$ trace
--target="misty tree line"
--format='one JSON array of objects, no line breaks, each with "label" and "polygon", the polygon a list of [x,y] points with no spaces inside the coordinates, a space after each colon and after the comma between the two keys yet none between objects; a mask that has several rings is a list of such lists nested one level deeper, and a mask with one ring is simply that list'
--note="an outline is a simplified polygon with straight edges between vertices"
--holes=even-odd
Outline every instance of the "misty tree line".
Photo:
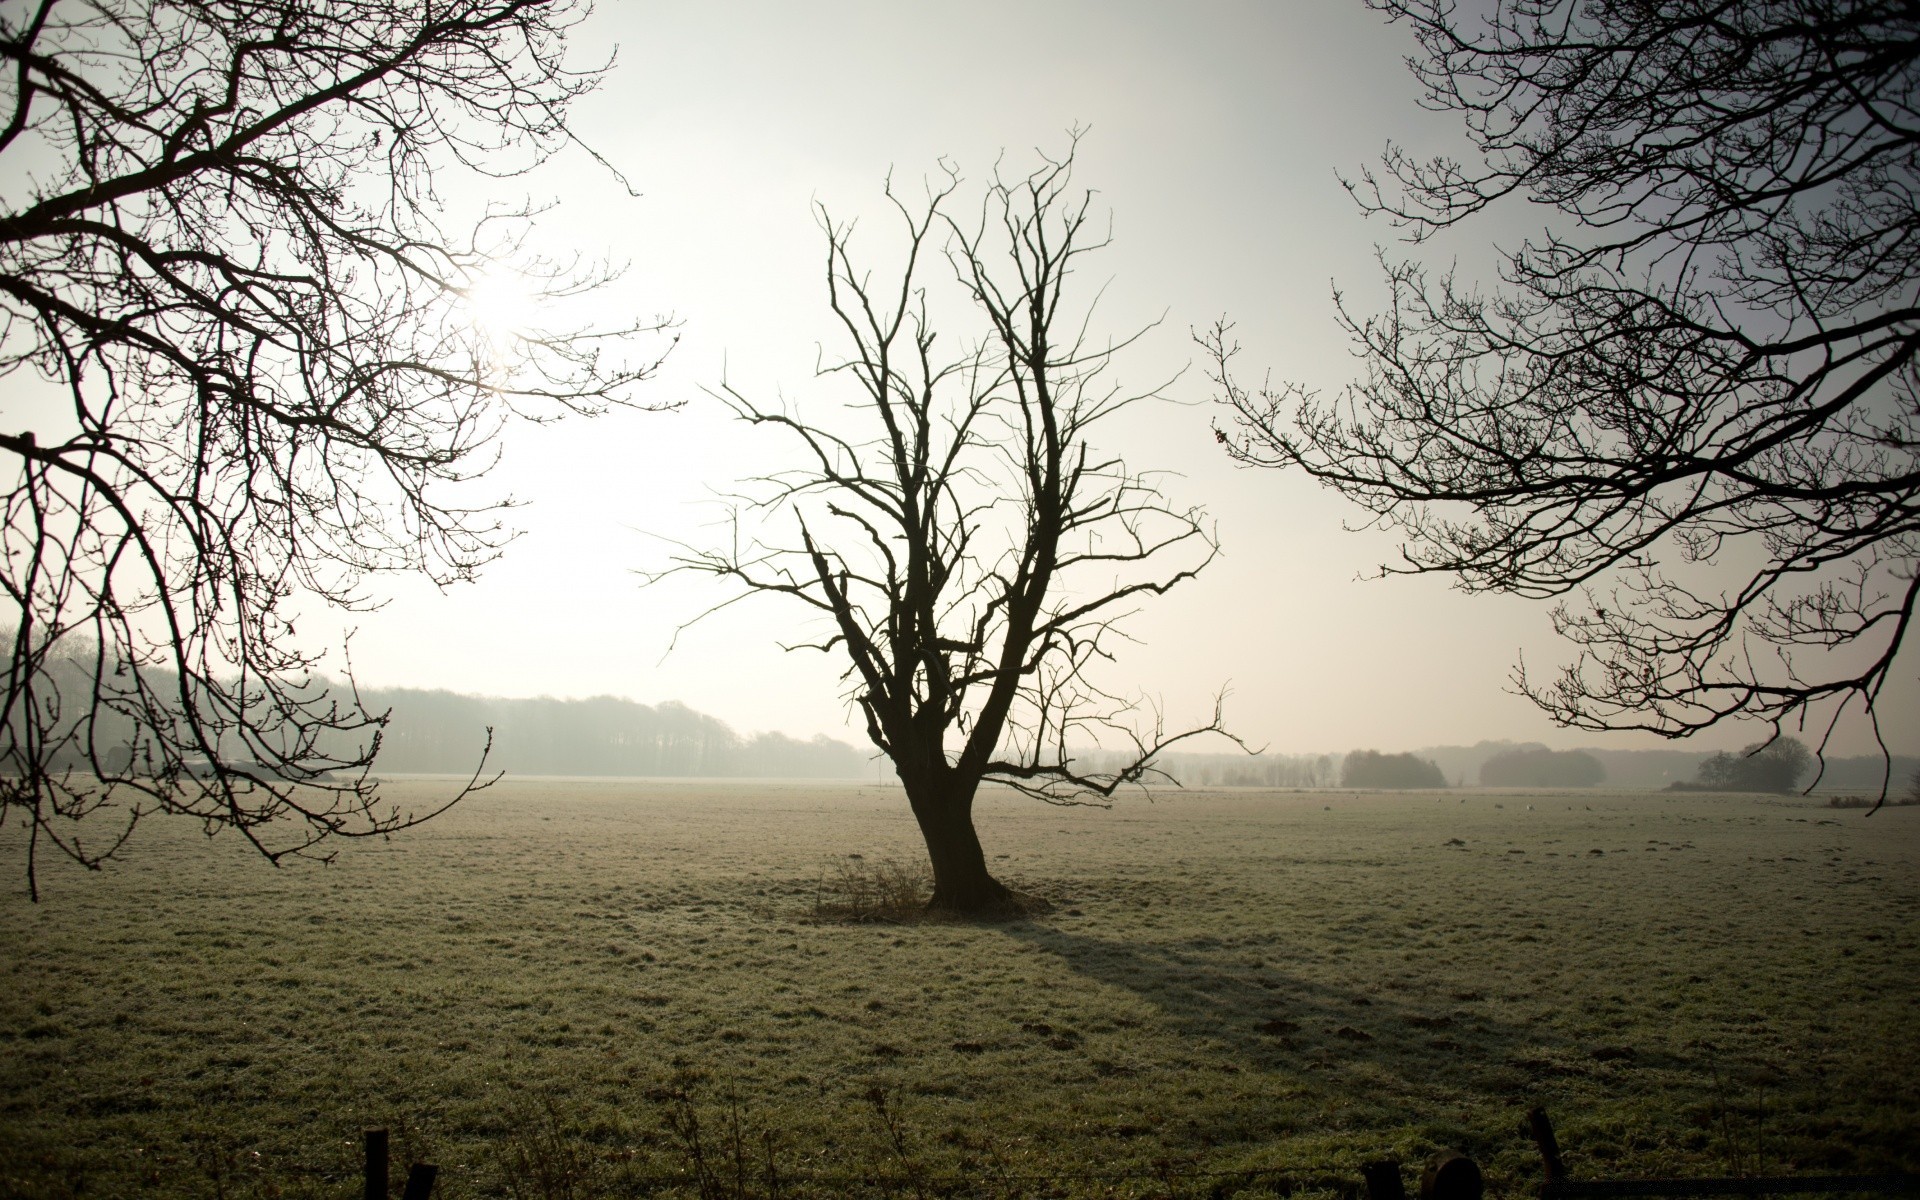
[{"label": "misty tree line", "polygon": [[[360,702],[369,713],[389,715],[381,736],[379,767],[385,773],[472,774],[486,752],[485,770],[537,775],[854,778],[868,773],[868,757],[846,743],[820,736],[804,742],[773,731],[742,736],[721,720],[672,701],[653,706],[614,697],[583,699],[476,697],[442,690],[360,689]],[[87,771],[96,757],[107,771],[136,773],[152,769],[147,723],[153,714],[121,712],[104,691],[97,645],[79,637],[69,639],[47,663],[44,693],[49,703],[40,717],[52,770]],[[231,736],[219,742],[216,752],[253,772],[277,778],[273,755]],[[340,731],[316,749],[330,761],[347,765],[362,756],[377,726],[356,732]],[[316,676],[298,691],[301,697],[324,698],[333,682]],[[180,688],[178,676],[154,673],[155,691],[169,696]],[[18,713],[9,720],[24,727]]]},{"label": "misty tree line", "polygon": [[[42,747],[48,770],[62,772],[88,769],[90,744],[99,746],[104,767],[114,771],[126,771],[142,754],[137,720],[110,703],[96,705],[92,700],[98,693],[97,646],[85,638],[73,637],[44,651],[43,684],[37,707],[31,711],[10,710],[6,716],[5,735],[18,740],[33,735]],[[15,628],[0,626],[0,641],[13,642],[17,636]],[[177,676],[165,681],[177,688]]]},{"label": "misty tree line", "polygon": [[[1594,747],[1556,752],[1541,744],[1484,741],[1472,746],[1437,746],[1396,754],[1368,750],[1322,755],[1169,754],[1157,760],[1159,768],[1188,787],[1371,788],[1467,786],[1565,788],[1608,786],[1625,790],[1657,790],[1690,785],[1706,790],[1779,792],[1782,763],[1798,764],[1798,787],[1812,783],[1812,756],[1797,740],[1798,754],[1783,741],[1761,754],[1650,749],[1620,750]],[[1826,758],[1816,787],[1823,792],[1878,792],[1889,763],[1876,755]],[[1920,769],[1920,757],[1894,755],[1890,761],[1894,781],[1912,780]]]},{"label": "misty tree line", "polygon": [[1279,755],[1263,753],[1251,756],[1243,754],[1195,754],[1166,755],[1159,760],[1164,769],[1185,786],[1318,788],[1333,785],[1338,782],[1341,756],[1336,754]]},{"label": "misty tree line", "polygon": [[[1290,755],[1177,754],[1164,756],[1158,763],[1167,773],[1187,786],[1272,787],[1440,788],[1477,779],[1483,786],[1592,787],[1604,782],[1608,772],[1592,754],[1584,751],[1554,751],[1540,745],[1500,746],[1485,754],[1491,743],[1470,750],[1443,748],[1418,752],[1385,753],[1368,748],[1344,754]],[[1451,775],[1436,762],[1436,755],[1450,758],[1461,752],[1474,755],[1475,762],[1456,767]]]},{"label": "misty tree line", "polygon": [[372,710],[391,709],[378,763],[382,773],[463,773],[473,771],[484,743],[483,729],[494,730],[488,768],[533,775],[855,778],[870,772],[867,755],[847,744],[821,735],[805,742],[773,731],[742,736],[721,720],[672,701],[653,706],[615,697],[580,699],[478,697],[437,690],[361,691],[363,702]]},{"label": "misty tree line", "polygon": [[[874,770],[870,757],[854,746],[822,735],[803,741],[774,731],[742,735],[724,721],[672,700],[653,706],[617,697],[581,699],[480,697],[442,690],[361,689],[360,701],[370,713],[388,713],[378,764],[384,773],[465,774],[473,772],[493,730],[485,768],[520,775],[711,777],[865,778]],[[1564,788],[1595,787],[1781,792],[1808,785],[1815,763],[1805,745],[1784,737],[1764,750],[1750,746],[1740,753],[1663,750],[1552,750],[1538,743],[1485,742],[1396,753],[1367,750],[1326,754],[1168,753],[1155,760],[1158,769],[1184,786],[1266,788],[1436,788],[1458,785]],[[67,641],[47,665],[49,712],[45,714],[54,770],[87,770],[90,735],[103,762],[114,771],[137,771],[147,750],[142,721],[92,700],[99,680],[96,648],[83,637]],[[1875,755],[1826,759],[1817,784],[1822,791],[1875,791],[1888,765]],[[1073,755],[1082,770],[1107,770],[1125,754],[1089,748]],[[236,742],[219,748],[225,755],[264,771],[259,755]],[[1894,755],[1890,765],[1895,781],[1920,773],[1920,759]],[[344,744],[323,748],[338,761],[350,761],[359,748]],[[322,697],[331,682],[316,676],[305,691]],[[158,679],[161,693],[178,688],[177,677]]]},{"label": "misty tree line", "polygon": [[1747,746],[1740,754],[1716,753],[1701,764],[1695,786],[1700,789],[1776,792],[1784,793],[1798,790],[1801,779],[1813,768],[1813,756],[1801,742],[1791,737],[1782,737],[1770,743]]}]

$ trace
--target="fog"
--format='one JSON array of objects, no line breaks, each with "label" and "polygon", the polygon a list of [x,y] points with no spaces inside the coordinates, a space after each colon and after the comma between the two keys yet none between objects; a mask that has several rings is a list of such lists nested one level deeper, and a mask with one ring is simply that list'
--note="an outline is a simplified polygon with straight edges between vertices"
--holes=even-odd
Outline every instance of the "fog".
[{"label": "fog", "polygon": [[[651,706],[606,696],[577,699],[472,697],[438,690],[365,691],[361,698],[371,712],[389,714],[376,767],[381,774],[422,774],[609,777],[889,779],[892,771],[870,748],[819,734],[804,741],[775,732],[739,733],[722,720],[673,701]],[[1697,781],[1706,752],[1696,749],[1588,749],[1554,752],[1537,743],[1485,740],[1470,746],[1427,746],[1393,756],[1419,769],[1408,777],[1358,770],[1355,765],[1384,756],[1364,746],[1318,753],[1174,751],[1161,756],[1147,786],[1293,788],[1502,786],[1557,789],[1602,787],[1658,790]],[[1920,770],[1920,758],[1868,756],[1833,756],[1794,779],[1793,785],[1874,796],[1889,779],[1896,795]],[[1088,750],[1076,756],[1082,769],[1123,770],[1132,760],[1125,752]]]},{"label": "fog", "polygon": [[[619,697],[650,706],[674,700],[740,730],[776,730],[803,743],[820,734],[865,748],[835,659],[779,648],[818,631],[799,611],[762,598],[679,631],[730,593],[688,580],[642,588],[637,572],[661,566],[674,542],[713,538],[714,498],[747,473],[777,468],[781,443],[736,426],[703,390],[725,380],[759,397],[826,407],[843,398],[812,373],[822,344],[832,349],[814,201],[860,226],[876,255],[885,248],[884,177],[912,185],[948,159],[977,183],[1001,155],[1018,171],[1084,124],[1077,178],[1113,216],[1113,247],[1095,260],[1103,335],[1158,324],[1119,366],[1140,387],[1177,376],[1166,402],[1115,429],[1133,468],[1167,471],[1171,499],[1209,510],[1225,553],[1200,579],[1145,607],[1127,627],[1138,642],[1102,679],[1162,706],[1170,723],[1204,721],[1222,688],[1230,727],[1278,755],[1473,745],[1487,738],[1624,749],[1662,745],[1653,737],[1559,731],[1511,689],[1517,660],[1542,673],[1566,660],[1543,605],[1456,593],[1439,579],[1362,580],[1398,552],[1390,536],[1346,529],[1363,514],[1302,478],[1233,468],[1218,447],[1188,331],[1229,313],[1252,369],[1335,391],[1354,371],[1330,298],[1336,285],[1362,311],[1380,296],[1376,249],[1393,231],[1361,217],[1340,185],[1392,140],[1424,155],[1460,148],[1451,120],[1422,110],[1401,60],[1411,42],[1352,0],[1291,4],[971,4],[963,6],[607,5],[575,38],[587,59],[618,50],[618,65],[581,113],[580,133],[642,193],[636,199],[583,154],[501,189],[557,202],[537,231],[549,250],[628,260],[625,280],[598,302],[677,316],[681,341],[641,399],[683,408],[512,431],[489,489],[515,497],[521,538],[476,584],[441,591],[417,579],[385,580],[377,613],[316,613],[300,626],[311,636],[352,633],[352,667],[363,685],[504,696]],[[1882,724],[1896,752],[1920,748],[1920,663],[1910,647],[1883,704]],[[1484,221],[1422,250],[1427,261],[1485,274],[1488,240],[1525,231]],[[1686,743],[1688,753],[1743,746],[1764,731],[1729,726]],[[1873,748],[1865,722],[1843,721],[1831,748],[1848,755]]]}]

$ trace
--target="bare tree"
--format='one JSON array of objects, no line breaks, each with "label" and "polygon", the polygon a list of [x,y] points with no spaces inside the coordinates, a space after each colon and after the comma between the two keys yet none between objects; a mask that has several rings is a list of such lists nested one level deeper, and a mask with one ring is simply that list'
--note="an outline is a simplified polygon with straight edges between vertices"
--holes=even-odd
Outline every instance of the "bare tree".
[{"label": "bare tree", "polygon": [[321,655],[296,638],[295,611],[365,606],[370,573],[422,569],[441,583],[469,578],[510,537],[493,502],[464,487],[488,469],[503,421],[602,411],[655,364],[625,357],[618,338],[661,326],[490,329],[476,324],[470,300],[506,271],[549,296],[595,287],[613,271],[532,256],[522,240],[536,212],[524,206],[450,218],[437,190],[454,179],[518,174],[571,142],[568,109],[605,68],[569,66],[564,41],[582,6],[524,0],[223,0],[37,0],[0,9],[0,196],[0,371],[9,381],[1,577],[13,607],[0,703],[0,823],[17,813],[29,828],[25,873],[37,897],[36,856],[50,846],[91,868],[110,858],[145,814],[170,812],[238,831],[269,858],[324,853],[326,838],[389,833],[417,818],[381,807],[368,771],[384,719],[315,675]]},{"label": "bare tree", "polygon": [[[1071,191],[1072,154],[1016,180],[992,179],[975,220],[950,216],[960,180],[952,171],[917,205],[886,188],[905,235],[899,274],[876,280],[852,260],[852,229],[822,210],[829,303],[851,351],[819,373],[849,391],[852,432],[841,433],[830,419],[762,406],[725,383],[718,393],[744,421],[790,434],[803,465],[771,477],[735,511],[735,545],[719,550],[685,549],[671,569],[721,577],[751,594],[787,595],[824,617],[827,630],[813,648],[846,655],[852,698],[865,718],[869,739],[893,762],[930,853],[934,909],[967,913],[1019,911],[1027,902],[990,875],[972,817],[978,787],[991,780],[1053,804],[1106,803],[1120,789],[1155,777],[1154,757],[1177,740],[1221,728],[1218,708],[1207,727],[1169,736],[1156,718],[1147,733],[1129,723],[1135,708],[1092,678],[1119,638],[1117,623],[1139,601],[1193,578],[1218,552],[1202,513],[1173,508],[1152,483],[1091,443],[1098,425],[1156,392],[1128,392],[1110,378],[1113,357],[1134,339],[1102,342],[1089,332],[1090,308],[1071,285],[1084,257],[1108,244],[1089,224],[1089,195]],[[1132,747],[1119,766],[1098,770],[1074,758],[1105,734]],[[925,279],[931,264],[949,268],[968,307],[930,302]],[[936,353],[936,324],[962,324],[970,310],[978,339],[945,354]],[[794,541],[760,540],[741,532],[743,516],[757,515],[794,530]]]},{"label": "bare tree", "polygon": [[1560,598],[1552,620],[1578,657],[1547,682],[1517,670],[1518,687],[1562,725],[1684,736],[1732,717],[1822,725],[1819,746],[1856,704],[1879,733],[1876,705],[1914,619],[1920,563],[1920,204],[1920,15],[1906,2],[1809,0],[1730,4],[1709,0],[1497,0],[1484,8],[1431,0],[1368,0],[1415,31],[1421,53],[1410,61],[1432,108],[1460,113],[1483,162],[1420,161],[1390,146],[1382,169],[1348,186],[1366,211],[1383,213],[1417,243],[1521,197],[1559,213],[1562,224],[1503,252],[1502,288],[1490,294],[1404,262],[1386,264],[1392,307],[1365,319],[1341,310],[1366,372],[1335,404],[1290,385],[1238,387],[1228,370],[1236,348],[1224,323],[1203,338],[1238,423],[1219,435],[1242,462],[1304,469],[1406,536],[1402,560],[1382,573],[1451,573],[1466,590]]}]

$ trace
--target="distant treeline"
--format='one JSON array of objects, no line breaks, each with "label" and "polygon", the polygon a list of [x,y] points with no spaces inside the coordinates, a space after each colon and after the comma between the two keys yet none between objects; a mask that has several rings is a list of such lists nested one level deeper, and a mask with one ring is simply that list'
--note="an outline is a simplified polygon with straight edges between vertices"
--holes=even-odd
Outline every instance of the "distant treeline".
[{"label": "distant treeline", "polygon": [[[359,696],[370,713],[392,710],[375,771],[397,773],[470,773],[477,767],[489,725],[495,730],[488,768],[518,774],[603,776],[867,778],[877,774],[871,751],[820,735],[803,742],[778,733],[740,735],[724,722],[672,701],[653,706],[608,696],[582,700],[481,698],[441,690],[362,689]],[[1402,754],[1360,749],[1348,754],[1168,753],[1159,759],[1159,768],[1185,786],[1290,788],[1494,786],[1665,789],[1678,783],[1754,790],[1739,756],[1700,750],[1551,750],[1537,742],[1483,741],[1473,746],[1436,746]],[[43,685],[57,688],[59,717],[40,732],[55,738],[73,730],[94,682],[88,649],[79,642],[47,663]],[[1876,755],[1828,758],[1814,786],[1819,792],[1877,796],[1887,775],[1887,763]],[[111,705],[97,714],[92,735],[107,769],[126,770],[134,723]],[[1132,760],[1117,752],[1093,749],[1075,753],[1075,767],[1090,772],[1118,770]],[[1891,759],[1891,794],[1901,795],[1913,788],[1920,757],[1899,754]],[[87,769],[80,746],[68,745],[53,756],[53,769]],[[145,675],[156,696],[169,695],[174,676],[154,669]],[[246,753],[238,742],[221,748],[235,759]],[[24,737],[25,730],[0,727],[0,736]],[[1801,775],[1800,787],[1813,780],[1813,764]],[[355,745],[331,747],[351,759]],[[314,680],[316,695],[327,682]]]},{"label": "distant treeline", "polygon": [[[1576,751],[1554,752],[1570,765],[1574,754],[1592,759],[1605,774],[1593,784],[1616,788],[1659,790],[1678,782],[1699,780],[1703,763],[1716,756],[1716,751],[1665,749],[1626,750],[1587,747]],[[1485,769],[1491,760],[1518,753],[1537,755],[1547,748],[1537,743],[1515,743],[1508,741],[1483,741],[1471,747],[1429,747],[1415,753],[1436,763],[1452,782],[1501,786],[1485,776]],[[1828,758],[1816,787],[1820,792],[1879,792],[1888,763],[1876,755]],[[1892,759],[1892,788],[1898,792],[1920,766],[1920,757],[1896,754]],[[1571,782],[1555,784],[1520,782],[1510,786],[1587,786]],[[1804,788],[1814,777],[1810,768],[1800,782]]]},{"label": "distant treeline", "polygon": [[[1223,753],[1172,753],[1161,757],[1160,766],[1187,787],[1414,787],[1437,786],[1592,787],[1656,790],[1700,778],[1701,766],[1716,754],[1703,750],[1621,750],[1592,747],[1557,752],[1537,743],[1484,741],[1473,746],[1436,746],[1398,755],[1360,750],[1367,758],[1359,778],[1348,778],[1349,754],[1294,755]],[[1878,794],[1887,764],[1877,756],[1828,758],[1818,791]],[[1892,791],[1899,793],[1920,769],[1920,758],[1897,754],[1892,761]],[[1103,765],[1119,762],[1119,755],[1088,752],[1082,762]],[[1431,764],[1436,775],[1414,764]],[[1801,781],[1804,786],[1813,777],[1810,769]]]},{"label": "distant treeline", "polygon": [[[1156,763],[1163,774],[1188,787],[1209,786],[1286,788],[1312,788],[1337,786],[1342,755],[1296,755],[1174,752],[1160,756]],[[1096,749],[1075,752],[1072,763],[1077,770],[1091,772],[1120,770],[1132,760],[1130,755]],[[1164,777],[1147,782],[1165,783]]]},{"label": "distant treeline", "polygon": [[[383,773],[470,773],[480,766],[489,726],[494,732],[486,769],[521,774],[613,776],[867,778],[873,772],[868,752],[821,735],[804,742],[779,733],[738,734],[724,722],[674,701],[652,706],[610,696],[581,700],[491,698],[437,690],[360,688],[357,694],[368,715],[392,711],[373,770]],[[131,690],[136,677],[96,678],[95,644],[80,636],[65,638],[46,659],[36,685],[39,710],[49,715],[31,730],[15,711],[0,728],[0,743],[23,745],[30,734],[53,747],[47,766],[54,770],[89,771],[88,742],[107,772],[125,771],[151,751],[132,713],[147,722],[167,721],[179,679],[172,671],[149,667],[140,672],[150,698],[143,703]],[[361,757],[375,730],[369,727],[322,734],[319,750],[349,762]],[[218,748],[229,763],[248,764],[255,754],[237,733],[227,732]],[[354,693],[322,677],[313,677],[303,692],[317,701],[329,691],[345,707]]]},{"label": "distant treeline", "polygon": [[1537,743],[1501,751],[1484,761],[1479,768],[1479,781],[1484,786],[1543,787],[1594,787],[1606,782],[1607,774],[1603,764],[1590,753],[1582,750],[1555,751]]},{"label": "distant treeline", "polygon": [[1341,786],[1367,788],[1445,788],[1448,782],[1437,766],[1429,760],[1410,753],[1385,754],[1375,750],[1357,750],[1344,757],[1341,769]]},{"label": "distant treeline", "polygon": [[488,769],[531,775],[860,778],[872,773],[867,754],[843,742],[819,736],[805,742],[774,732],[743,737],[722,721],[672,701],[653,706],[611,696],[577,700],[547,698],[509,699],[412,689],[362,690],[363,701],[371,711],[392,710],[375,770],[399,773],[466,773],[476,767],[489,725],[494,731]]}]

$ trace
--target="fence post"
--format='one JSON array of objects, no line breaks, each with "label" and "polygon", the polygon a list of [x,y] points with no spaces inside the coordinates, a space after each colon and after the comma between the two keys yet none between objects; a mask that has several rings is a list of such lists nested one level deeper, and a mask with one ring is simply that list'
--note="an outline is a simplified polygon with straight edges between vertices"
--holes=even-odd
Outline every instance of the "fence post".
[{"label": "fence post", "polygon": [[1542,1159],[1544,1178],[1543,1193],[1551,1190],[1566,1180],[1567,1173],[1552,1125],[1543,1106],[1536,1105],[1528,1111],[1528,1130],[1537,1147]]},{"label": "fence post", "polygon": [[1482,1200],[1484,1193],[1484,1181],[1482,1173],[1475,1162],[1463,1154],[1453,1151],[1440,1151],[1431,1158],[1423,1172],[1420,1187],[1420,1200]]},{"label": "fence post", "polygon": [[437,1166],[429,1164],[416,1164],[411,1165],[403,1194],[403,1200],[428,1200],[437,1176]]},{"label": "fence post", "polygon": [[1397,1161],[1381,1160],[1363,1164],[1362,1169],[1369,1200],[1406,1200],[1404,1188]]},{"label": "fence post", "polygon": [[365,1158],[364,1173],[364,1200],[389,1200],[389,1132],[383,1128],[366,1128],[363,1132]]}]

